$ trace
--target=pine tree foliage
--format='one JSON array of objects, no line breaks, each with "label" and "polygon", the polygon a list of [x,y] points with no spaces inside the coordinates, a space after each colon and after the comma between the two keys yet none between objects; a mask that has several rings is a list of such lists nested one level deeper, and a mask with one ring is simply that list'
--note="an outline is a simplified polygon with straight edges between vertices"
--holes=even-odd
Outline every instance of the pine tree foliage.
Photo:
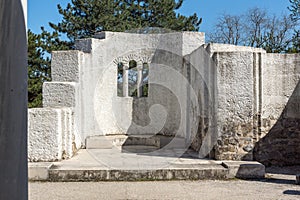
[{"label": "pine tree foliage", "polygon": [[297,21],[300,20],[300,0],[289,0],[290,4],[291,5],[287,8],[291,11],[291,17],[294,18],[292,19]]},{"label": "pine tree foliage", "polygon": [[289,52],[294,53],[299,53],[300,51],[300,30],[299,26],[300,20],[300,0],[289,0],[290,4],[291,5],[287,8],[289,9],[291,13],[290,15],[291,17],[298,26],[295,29],[293,37],[293,44],[291,48],[290,47]]},{"label": "pine tree foliage", "polygon": [[201,21],[196,14],[188,17],[175,13],[182,6],[183,0],[176,1],[174,0],[72,0],[65,9],[58,5],[58,11],[63,16],[63,20],[59,24],[50,23],[51,27],[58,32],[66,34],[72,42],[78,38],[82,38],[89,37],[100,31],[124,31],[138,28],[153,27],[157,27],[180,31],[198,31]]}]

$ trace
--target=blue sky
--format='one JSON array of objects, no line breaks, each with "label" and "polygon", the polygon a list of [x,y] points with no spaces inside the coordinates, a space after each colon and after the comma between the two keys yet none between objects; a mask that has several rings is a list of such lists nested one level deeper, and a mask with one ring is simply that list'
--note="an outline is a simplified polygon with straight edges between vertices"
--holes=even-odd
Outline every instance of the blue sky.
[{"label": "blue sky", "polygon": [[[288,12],[287,8],[289,5],[289,0],[185,0],[182,7],[179,12],[184,15],[190,15],[196,12],[200,18],[201,16],[203,19],[200,29],[201,32],[207,32],[212,29],[217,20],[220,15],[225,12],[229,14],[241,14],[250,8],[257,7],[267,9],[268,12],[277,15]],[[28,26],[32,31],[36,33],[40,32],[40,27],[43,26],[48,30],[51,30],[48,25],[48,22],[57,22],[61,20],[61,16],[59,14],[57,10],[57,4],[61,4],[64,8],[71,0],[28,0]]]}]

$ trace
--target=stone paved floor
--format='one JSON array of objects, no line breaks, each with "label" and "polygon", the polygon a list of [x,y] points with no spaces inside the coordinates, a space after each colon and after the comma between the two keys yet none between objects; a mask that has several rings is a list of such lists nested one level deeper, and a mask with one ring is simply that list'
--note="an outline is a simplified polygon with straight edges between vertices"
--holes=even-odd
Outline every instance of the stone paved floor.
[{"label": "stone paved floor", "polygon": [[220,161],[209,160],[205,159],[195,159],[194,152],[190,151],[183,153],[183,150],[165,150],[162,152],[156,151],[149,153],[136,153],[126,152],[120,153],[119,149],[83,149],[78,152],[78,154],[71,159],[60,162],[55,162],[54,165],[58,168],[63,170],[66,169],[108,169],[151,169],[175,167],[183,167],[196,168],[200,165],[223,168]]}]

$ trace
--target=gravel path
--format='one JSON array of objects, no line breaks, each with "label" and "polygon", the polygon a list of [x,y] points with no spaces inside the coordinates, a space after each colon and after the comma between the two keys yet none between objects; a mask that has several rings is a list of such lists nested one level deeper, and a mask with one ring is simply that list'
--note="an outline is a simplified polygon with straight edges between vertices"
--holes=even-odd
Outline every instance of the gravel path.
[{"label": "gravel path", "polygon": [[29,183],[29,200],[78,200],[135,199],[183,199],[212,200],[218,199],[223,200],[300,200],[300,185],[295,185],[295,174],[300,174],[300,166],[284,167],[285,168],[276,167],[266,168],[266,179],[249,181],[238,180],[222,181],[176,181],[144,182],[83,182],[67,183],[35,182]]},{"label": "gravel path", "polygon": [[37,182],[33,183],[29,183],[29,200],[64,200],[69,199],[74,200],[113,199],[200,199],[245,200],[268,199],[273,200],[277,199],[300,200],[300,186],[293,183],[296,182],[289,177],[286,180],[284,176],[277,178],[269,175],[269,179],[257,181],[244,181],[240,180],[222,181],[181,181],[159,182],[98,182],[54,183],[41,183]]}]

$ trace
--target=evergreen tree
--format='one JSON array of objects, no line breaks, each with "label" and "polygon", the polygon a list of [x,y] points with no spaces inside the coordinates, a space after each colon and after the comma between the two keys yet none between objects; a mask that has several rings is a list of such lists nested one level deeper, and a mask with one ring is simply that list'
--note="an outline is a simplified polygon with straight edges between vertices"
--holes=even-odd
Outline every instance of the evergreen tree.
[{"label": "evergreen tree", "polygon": [[289,52],[293,53],[297,53],[300,52],[300,30],[299,26],[300,18],[300,0],[289,0],[290,2],[290,6],[288,8],[291,12],[290,17],[291,15],[292,21],[293,19],[295,23],[298,24],[298,28],[295,29],[295,32],[293,38],[293,44],[291,48],[290,47]]},{"label": "evergreen tree", "polygon": [[89,37],[100,31],[124,31],[138,28],[153,27],[157,27],[169,29],[177,31],[198,31],[201,21],[196,14],[188,17],[178,14],[174,12],[182,6],[183,0],[176,1],[174,0],[72,0],[64,10],[59,4],[58,7],[58,11],[63,16],[63,20],[59,24],[50,23],[51,27],[58,32],[66,34],[73,43],[75,39]]},{"label": "evergreen tree", "polygon": [[298,21],[300,20],[300,0],[289,0],[290,4],[291,4],[288,8],[291,12],[291,16],[293,20]]}]

